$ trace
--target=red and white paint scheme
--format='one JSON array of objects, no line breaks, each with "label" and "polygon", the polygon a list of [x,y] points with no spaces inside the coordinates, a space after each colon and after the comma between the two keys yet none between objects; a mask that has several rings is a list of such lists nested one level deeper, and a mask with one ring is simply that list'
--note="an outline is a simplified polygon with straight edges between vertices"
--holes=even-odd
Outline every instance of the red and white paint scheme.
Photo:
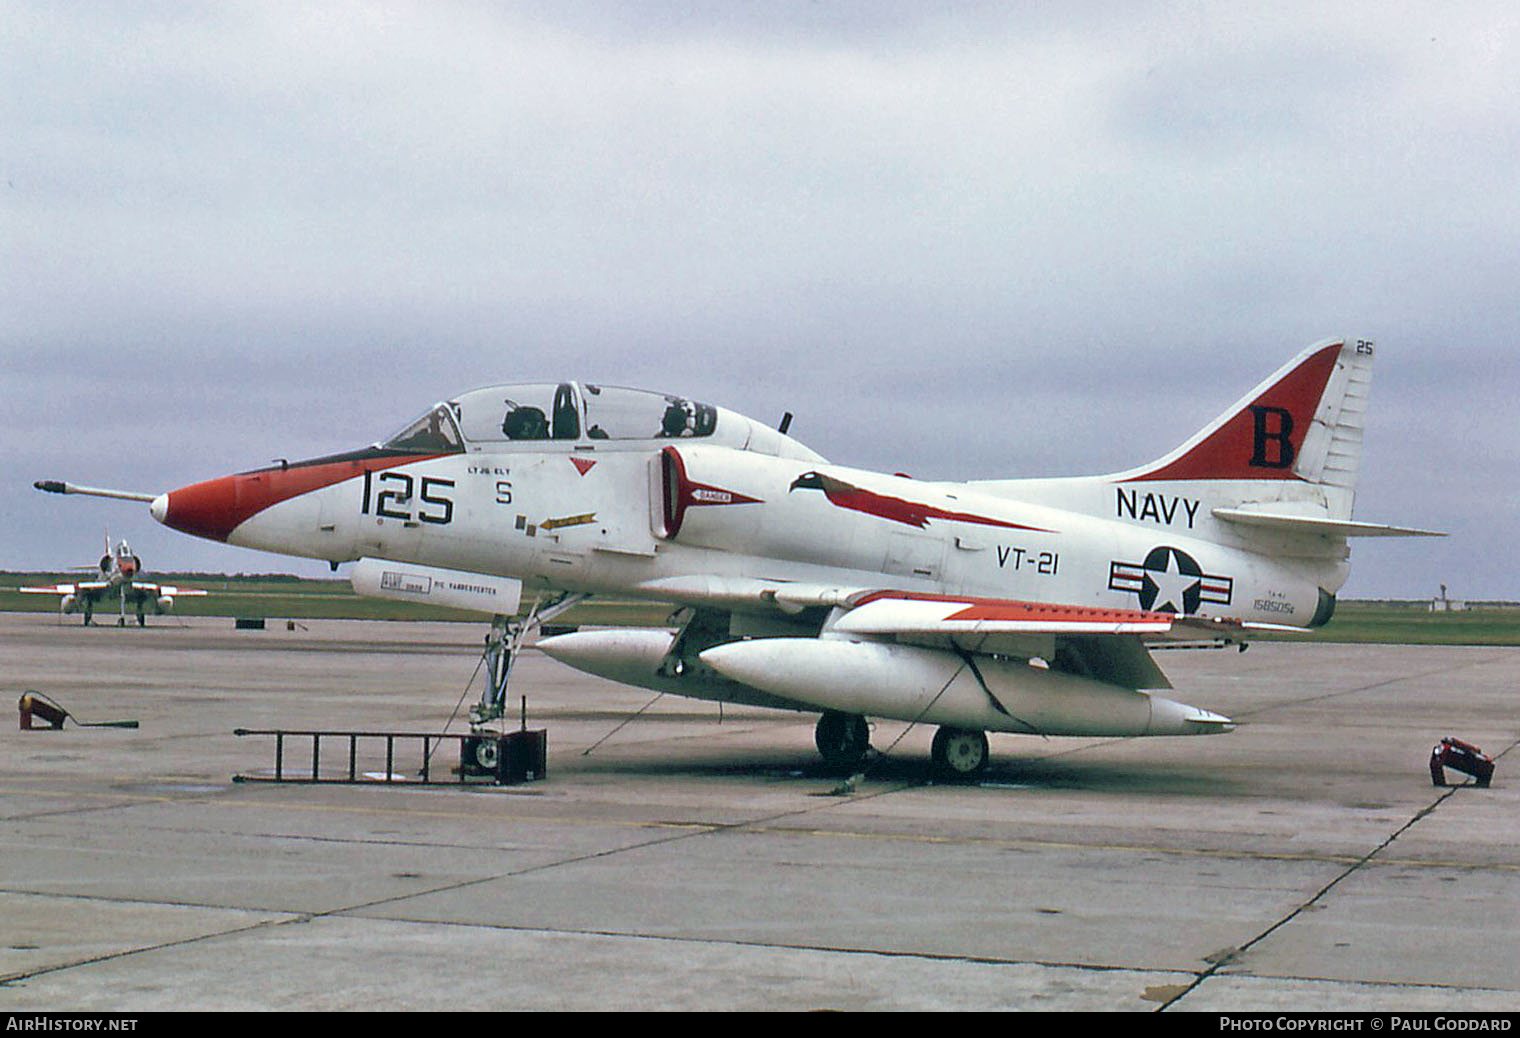
[{"label": "red and white paint scheme", "polygon": [[[960,482],[925,481],[834,466],[788,435],[729,411],[675,396],[573,382],[492,386],[437,404],[391,439],[362,450],[226,476],[156,496],[150,512],[168,527],[227,543],[340,563],[365,559],[366,585],[425,585],[379,563],[437,568],[464,595],[505,578],[514,589],[653,599],[679,607],[668,628],[580,632],[543,639],[538,647],[572,666],[628,683],[690,696],[821,712],[816,741],[827,758],[852,767],[868,750],[868,717],[940,725],[933,756],[942,771],[974,774],[987,763],[986,731],[1095,736],[1208,734],[1231,729],[1229,718],[1155,695],[1170,686],[1146,647],[1157,641],[1242,641],[1259,625],[1310,627],[1326,622],[1348,571],[1348,537],[1424,533],[1351,519],[1375,347],[1364,339],[1324,341],[1305,350],[1175,450],[1155,462],[1109,476]],[[493,584],[496,601],[518,598]]]},{"label": "red and white paint scheme", "polygon": [[[107,535],[105,553],[92,569],[98,573],[98,579],[46,586],[20,587],[22,593],[58,595],[61,615],[81,611],[85,625],[92,624],[94,611],[101,602],[114,599],[119,607],[118,625],[125,626],[129,606],[135,613],[139,626],[145,625],[145,612],[151,606],[154,612],[161,615],[171,610],[177,597],[206,595],[207,591],[143,581],[141,561],[126,541],[121,541],[113,548]],[[37,488],[52,490],[56,487],[58,492],[91,493],[93,488],[71,487],[65,491],[63,484],[49,484],[45,481],[36,484]],[[95,492],[105,496],[127,496],[117,492]]]}]

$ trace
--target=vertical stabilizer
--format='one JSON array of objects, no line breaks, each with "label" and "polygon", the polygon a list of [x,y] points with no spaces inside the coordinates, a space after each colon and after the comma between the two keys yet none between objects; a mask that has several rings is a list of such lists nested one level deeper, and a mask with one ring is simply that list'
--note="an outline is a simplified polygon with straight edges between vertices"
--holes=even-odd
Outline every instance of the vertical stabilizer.
[{"label": "vertical stabilizer", "polygon": [[1293,512],[1340,520],[1350,519],[1361,458],[1364,425],[1369,396],[1374,348],[1369,340],[1348,338],[1320,342],[1303,351],[1179,447],[1157,461],[1110,478],[1120,484],[1174,484],[1174,492],[1187,492],[1206,499],[1217,508],[1244,504],[1291,504]]}]

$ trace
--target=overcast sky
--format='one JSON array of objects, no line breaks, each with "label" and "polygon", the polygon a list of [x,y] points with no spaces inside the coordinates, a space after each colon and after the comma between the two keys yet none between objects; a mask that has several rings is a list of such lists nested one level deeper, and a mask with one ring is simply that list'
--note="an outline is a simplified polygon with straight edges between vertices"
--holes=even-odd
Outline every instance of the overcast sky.
[{"label": "overcast sky", "polygon": [[579,379],[675,391],[773,422],[793,410],[792,434],[835,462],[944,479],[1116,471],[1163,454],[1303,347],[1332,335],[1376,338],[1379,352],[1357,518],[1450,530],[1445,541],[1358,541],[1345,596],[1520,598],[1514,558],[1520,335],[1520,9],[1512,3],[1121,3],[697,2],[56,4],[9,1],[0,26],[0,362],[7,445],[0,457],[0,568],[59,568],[96,559],[104,530],[131,539],[149,568],[326,574],[325,565],[229,548],[159,528],[139,505],[37,493],[42,477],[156,492],[269,461],[330,453],[384,438],[436,400],[494,381]]}]

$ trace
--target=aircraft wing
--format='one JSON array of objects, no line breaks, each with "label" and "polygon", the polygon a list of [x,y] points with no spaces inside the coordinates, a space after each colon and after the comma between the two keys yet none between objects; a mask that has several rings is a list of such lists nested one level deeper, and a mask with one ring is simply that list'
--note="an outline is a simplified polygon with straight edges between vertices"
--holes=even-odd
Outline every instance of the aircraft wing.
[{"label": "aircraft wing", "polygon": [[60,584],[51,586],[24,586],[17,589],[23,593],[61,595],[74,593],[76,585],[72,584]]},{"label": "aircraft wing", "polygon": [[21,587],[17,590],[23,593],[40,594],[47,594],[56,596],[71,595],[89,595],[93,593],[97,594],[110,586],[104,582],[80,582],[59,584],[48,586],[39,586]]},{"label": "aircraft wing", "polygon": [[926,595],[897,592],[877,592],[860,599],[852,610],[836,623],[833,629],[845,633],[881,635],[915,635],[1139,634],[1162,634],[1170,631],[1174,623],[1171,614],[959,596]]},{"label": "aircraft wing", "polygon": [[203,590],[149,582],[133,581],[133,588],[143,595],[179,597],[190,596],[206,596],[209,592]]},{"label": "aircraft wing", "polygon": [[1241,641],[1249,626],[1233,621],[1138,610],[1101,608],[967,596],[934,594],[704,575],[661,579],[640,584],[639,590],[651,596],[685,605],[725,609],[768,607],[793,615],[811,607],[838,608],[844,612],[827,626],[829,632],[965,652],[1041,659],[1056,667],[1132,689],[1167,689],[1173,686],[1151,658],[1148,643]]},{"label": "aircraft wing", "polygon": [[[113,587],[108,582],[98,581],[64,583],[48,586],[27,586],[18,588],[19,592],[33,594],[45,594],[61,597],[73,595],[82,599],[97,600]],[[210,593],[204,590],[142,581],[134,581],[126,586],[124,593],[130,601],[166,596],[173,597],[204,596]]]},{"label": "aircraft wing", "polygon": [[831,624],[828,631],[960,651],[1042,660],[1052,667],[1132,689],[1167,689],[1172,685],[1150,656],[1147,642],[1211,639],[1241,635],[1239,625],[1156,612],[881,590],[857,597],[850,610]]}]

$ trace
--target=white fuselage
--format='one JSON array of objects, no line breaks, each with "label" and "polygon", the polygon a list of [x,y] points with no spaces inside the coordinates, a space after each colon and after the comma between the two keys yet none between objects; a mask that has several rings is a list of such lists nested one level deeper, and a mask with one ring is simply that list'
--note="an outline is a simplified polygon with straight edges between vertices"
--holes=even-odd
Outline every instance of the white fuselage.
[{"label": "white fuselage", "polygon": [[[819,461],[710,445],[536,443],[503,445],[368,470],[270,505],[238,523],[225,537],[232,544],[337,561],[374,557],[519,578],[529,586],[678,600],[682,580],[753,580],[891,589],[1204,615],[1213,618],[1303,624],[1316,612],[1321,588],[1334,592],[1345,577],[1344,550],[1319,538],[1301,539],[1296,554],[1272,556],[1226,540],[1205,502],[1153,485],[1112,485],[1095,478],[1029,482],[1032,498],[1090,498],[1114,514],[1100,515],[1016,499],[1021,484],[932,483],[827,465]],[[278,479],[278,469],[228,479]]]}]

